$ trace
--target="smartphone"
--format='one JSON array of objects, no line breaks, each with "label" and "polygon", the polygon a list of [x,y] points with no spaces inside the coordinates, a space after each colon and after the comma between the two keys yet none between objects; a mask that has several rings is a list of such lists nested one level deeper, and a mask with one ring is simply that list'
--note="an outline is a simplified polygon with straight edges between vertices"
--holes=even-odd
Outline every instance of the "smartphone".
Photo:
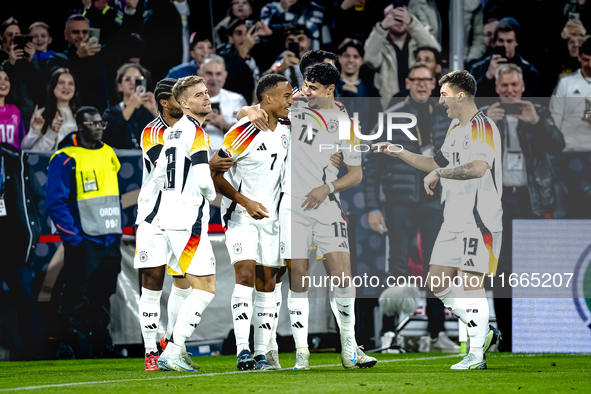
[{"label": "smartphone", "polygon": [[14,38],[14,42],[16,45],[16,49],[20,49],[24,50],[25,47],[27,43],[32,42],[32,36],[28,35],[15,35]]},{"label": "smartphone", "polygon": [[522,114],[522,104],[518,103],[500,103],[500,108],[504,109],[505,113],[505,115],[518,114]]},{"label": "smartphone", "polygon": [[296,42],[292,42],[288,44],[288,50],[294,53],[297,58],[299,58],[300,53],[300,48],[298,43]]},{"label": "smartphone", "polygon": [[391,4],[392,4],[394,9],[395,8],[406,6],[408,4],[408,0],[393,0]]},{"label": "smartphone", "polygon": [[570,20],[575,21],[579,21],[580,19],[580,14],[575,12],[569,12],[568,18],[569,22]]},{"label": "smartphone", "polygon": [[135,79],[135,89],[143,96],[146,92],[146,83],[145,79]]},{"label": "smartphone", "polygon": [[220,114],[220,103],[218,102],[212,102],[211,104],[212,112],[215,112],[216,114]]},{"label": "smartphone", "polygon": [[99,43],[100,37],[100,28],[91,28],[93,27],[89,28],[89,43]]},{"label": "smartphone", "polygon": [[506,48],[503,46],[497,46],[493,48],[492,49],[492,54],[496,54],[500,55],[504,58],[506,58]]},{"label": "smartphone", "polygon": [[[246,26],[247,32],[252,28],[252,26],[256,24],[257,23],[253,20],[248,19],[244,21]],[[255,33],[257,29],[255,27]]]}]

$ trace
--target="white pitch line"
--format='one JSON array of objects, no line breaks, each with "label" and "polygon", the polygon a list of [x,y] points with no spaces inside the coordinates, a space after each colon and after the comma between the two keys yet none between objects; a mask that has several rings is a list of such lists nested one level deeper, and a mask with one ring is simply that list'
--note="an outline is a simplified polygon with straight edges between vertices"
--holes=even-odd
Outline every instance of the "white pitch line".
[{"label": "white pitch line", "polygon": [[[216,376],[218,376],[262,372],[260,371],[228,371],[230,372],[212,373],[199,373],[176,376],[165,376],[141,379],[125,379],[88,382],[79,382],[36,386],[20,387],[16,388],[0,389],[0,392],[18,391],[44,389],[45,388],[52,388],[67,387],[87,385],[113,383],[119,383],[139,381],[163,380],[170,379],[193,378]],[[379,360],[378,363],[384,363],[408,361],[420,361],[460,357],[454,354],[453,355],[433,357],[413,358],[383,360]],[[340,364],[330,364],[328,365],[323,365],[311,366],[311,368],[337,367],[342,365]],[[279,370],[292,370],[292,368],[283,368]]]}]

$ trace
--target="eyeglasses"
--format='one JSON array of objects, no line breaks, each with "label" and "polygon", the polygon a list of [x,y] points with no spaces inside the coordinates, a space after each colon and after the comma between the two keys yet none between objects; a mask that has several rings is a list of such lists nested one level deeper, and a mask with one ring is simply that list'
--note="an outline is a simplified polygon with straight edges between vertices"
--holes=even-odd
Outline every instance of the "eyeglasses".
[{"label": "eyeglasses", "polygon": [[135,82],[137,80],[143,81],[145,78],[142,76],[136,77],[130,76],[126,76],[125,78],[124,76],[122,80],[126,82]]},{"label": "eyeglasses", "polygon": [[433,78],[408,78],[409,81],[418,83],[423,82],[428,83],[426,82],[431,82]]},{"label": "eyeglasses", "polygon": [[81,124],[88,126],[92,126],[96,128],[100,128],[104,129],[106,128],[108,123],[103,121],[93,121],[91,122],[84,122]]}]

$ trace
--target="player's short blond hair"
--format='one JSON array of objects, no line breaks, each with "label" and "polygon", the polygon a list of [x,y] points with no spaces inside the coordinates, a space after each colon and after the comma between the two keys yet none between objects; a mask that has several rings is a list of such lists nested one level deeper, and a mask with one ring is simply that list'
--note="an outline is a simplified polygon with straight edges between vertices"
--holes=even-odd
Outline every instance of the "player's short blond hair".
[{"label": "player's short blond hair", "polygon": [[185,97],[186,90],[191,87],[200,83],[203,83],[205,86],[205,79],[202,77],[192,75],[194,76],[190,76],[179,78],[172,88],[172,93],[176,100],[180,103],[180,100]]}]

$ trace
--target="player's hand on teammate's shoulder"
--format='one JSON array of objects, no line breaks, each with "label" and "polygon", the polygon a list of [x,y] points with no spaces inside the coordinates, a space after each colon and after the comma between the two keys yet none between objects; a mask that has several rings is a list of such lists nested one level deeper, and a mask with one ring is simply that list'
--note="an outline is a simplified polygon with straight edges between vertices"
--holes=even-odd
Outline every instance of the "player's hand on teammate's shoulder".
[{"label": "player's hand on teammate's shoulder", "polygon": [[323,184],[323,185],[313,189],[313,190],[306,195],[306,199],[301,206],[304,209],[318,209],[330,193],[330,189],[327,184]]},{"label": "player's hand on teammate's shoulder", "polygon": [[250,216],[255,219],[258,220],[262,219],[266,217],[269,217],[268,211],[263,205],[256,201],[250,200],[248,200],[248,201],[244,206]]},{"label": "player's hand on teammate's shoulder", "polygon": [[257,106],[252,106],[247,109],[247,115],[250,122],[258,129],[264,131],[269,131],[268,114]]},{"label": "player's hand on teammate's shoulder", "polygon": [[371,148],[374,152],[375,153],[383,153],[393,157],[398,157],[399,155],[403,150],[401,146],[393,144],[389,142],[385,141],[386,142],[381,142],[373,144],[372,144]]},{"label": "player's hand on teammate's shoulder", "polygon": [[439,170],[440,169],[436,169],[432,171],[424,178],[424,187],[428,195],[432,195],[434,194],[433,190],[435,187],[440,177]]},{"label": "player's hand on teammate's shoulder", "polygon": [[223,157],[219,156],[219,149],[212,157],[209,162],[210,170],[215,173],[220,172],[226,172],[232,167],[233,163],[233,157]]}]

